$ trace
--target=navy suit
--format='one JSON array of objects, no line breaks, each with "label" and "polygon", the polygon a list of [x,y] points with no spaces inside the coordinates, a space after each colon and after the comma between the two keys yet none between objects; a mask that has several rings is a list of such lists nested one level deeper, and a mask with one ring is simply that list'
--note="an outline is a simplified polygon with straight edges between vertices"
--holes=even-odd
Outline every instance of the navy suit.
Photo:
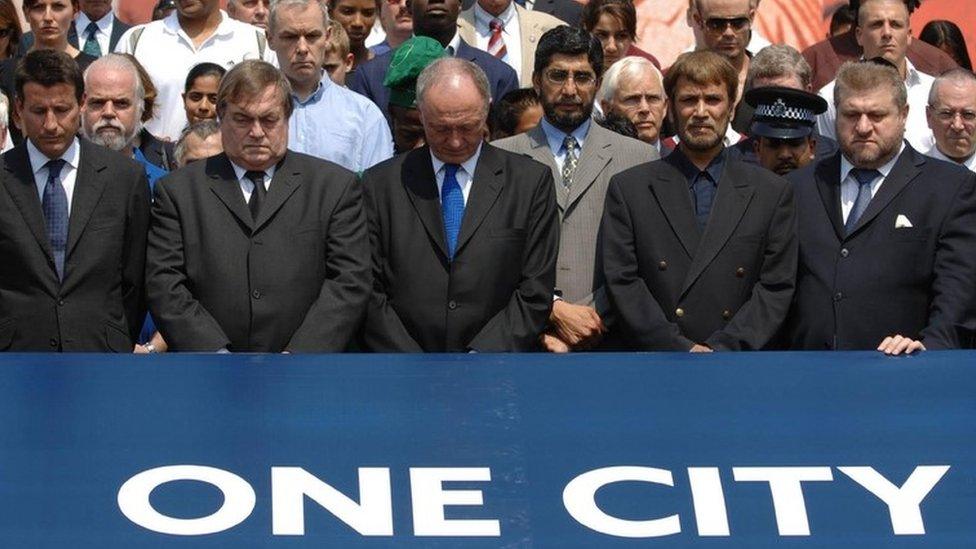
[{"label": "navy suit", "polygon": [[[114,52],[117,44],[122,35],[132,27],[124,23],[115,17],[112,27],[112,32],[109,39],[109,49]],[[33,32],[29,31],[22,35],[18,51],[18,56],[23,56],[32,47],[34,40]],[[73,21],[69,29],[67,38],[70,45],[76,48],[80,49],[77,30],[75,21]],[[102,52],[103,55],[111,52]]]},{"label": "navy suit", "polygon": [[[348,88],[369,98],[375,103],[389,120],[388,106],[389,98],[389,89],[383,85],[394,52],[390,51],[376,57],[358,67],[348,82]],[[487,53],[471,46],[462,40],[458,48],[455,57],[471,61],[480,67],[486,74],[490,87],[493,100],[502,97],[507,93],[519,87],[518,77],[515,72],[510,66]]]},{"label": "navy suit", "polygon": [[[850,234],[845,236],[840,197],[840,153],[797,170],[788,177],[795,185],[800,248],[797,282],[793,306],[787,322],[787,336],[790,347],[798,349],[875,349],[885,337],[895,334],[922,340],[927,349],[950,349],[970,345],[974,322],[973,307],[976,296],[976,175],[960,167],[927,157],[907,145]],[[897,227],[899,216],[905,217]]]}]

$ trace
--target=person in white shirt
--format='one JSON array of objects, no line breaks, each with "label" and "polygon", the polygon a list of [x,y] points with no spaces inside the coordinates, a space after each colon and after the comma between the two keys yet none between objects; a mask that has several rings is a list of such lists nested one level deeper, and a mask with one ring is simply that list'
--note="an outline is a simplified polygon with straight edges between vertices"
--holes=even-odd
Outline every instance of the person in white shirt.
[{"label": "person in white shirt", "polygon": [[[905,130],[905,138],[917,151],[928,151],[935,142],[926,120],[925,111],[931,86],[934,78],[917,70],[906,56],[907,49],[912,40],[908,8],[904,0],[863,0],[858,11],[858,23],[855,33],[856,38],[863,51],[863,59],[870,60],[880,57],[894,65],[904,80],[907,89],[909,110]],[[818,117],[818,126],[822,135],[836,139],[835,125],[836,117],[834,90],[835,86],[833,81],[822,88],[819,93],[829,104],[828,111]]]},{"label": "person in white shirt", "polygon": [[976,173],[976,74],[963,68],[958,68],[949,71],[936,78],[932,86],[926,111],[928,124],[934,135],[935,145],[925,153],[930,157],[957,163]]},{"label": "person in white shirt", "polygon": [[263,31],[251,25],[234,20],[218,8],[218,0],[201,0],[197,2],[177,3],[177,11],[162,20],[138,26],[130,30],[120,39],[116,52],[132,54],[145,67],[158,91],[157,113],[145,126],[149,132],[159,138],[174,141],[178,138],[187,121],[181,98],[187,73],[194,66],[202,62],[210,62],[229,68],[246,59],[261,59],[274,64],[276,60]]}]

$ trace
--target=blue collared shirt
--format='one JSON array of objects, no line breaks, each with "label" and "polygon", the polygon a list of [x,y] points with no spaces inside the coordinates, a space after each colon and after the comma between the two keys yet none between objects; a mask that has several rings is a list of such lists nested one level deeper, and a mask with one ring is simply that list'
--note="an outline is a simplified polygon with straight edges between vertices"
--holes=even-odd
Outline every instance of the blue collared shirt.
[{"label": "blue collared shirt", "polygon": [[[724,147],[705,169],[701,170],[689,160],[679,147],[674,150],[669,157],[673,157],[674,164],[686,178],[693,207],[700,226],[704,229],[706,223],[712,207],[718,184],[723,172],[726,153]],[[696,191],[696,184],[710,183],[709,192]]]},{"label": "blue collared shirt", "polygon": [[[549,123],[544,116],[541,120],[541,126],[543,131],[546,136],[549,147],[553,154],[558,171],[561,175],[567,152],[564,145],[564,140],[568,134]],[[584,146],[584,143],[592,122],[589,116],[570,134],[576,138],[581,152]]]},{"label": "blue collared shirt", "polygon": [[392,135],[385,118],[376,105],[365,97],[333,83],[328,76],[324,75],[317,90],[303,102],[294,96],[294,110],[289,120],[289,149],[334,162],[354,172],[359,173],[376,164],[393,156],[393,144]]},{"label": "blue collared shirt", "polygon": [[143,165],[149,184],[150,197],[155,196],[153,194],[156,181],[168,174],[168,171],[148,161],[140,149],[134,147],[134,159]]}]

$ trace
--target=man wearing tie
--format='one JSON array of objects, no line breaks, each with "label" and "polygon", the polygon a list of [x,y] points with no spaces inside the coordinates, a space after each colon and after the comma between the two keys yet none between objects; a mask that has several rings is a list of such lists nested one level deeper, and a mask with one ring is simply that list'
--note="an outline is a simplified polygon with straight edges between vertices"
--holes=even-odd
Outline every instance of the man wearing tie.
[{"label": "man wearing tie", "polygon": [[16,105],[27,140],[3,156],[4,175],[0,189],[0,323],[0,350],[25,351],[66,351],[131,352],[145,315],[143,284],[149,209],[148,184],[142,166],[129,158],[76,137],[80,122],[80,102],[83,95],[83,77],[75,61],[63,52],[40,50],[26,54],[15,73]]},{"label": "man wearing tie", "polygon": [[970,345],[974,326],[973,309],[976,293],[976,175],[960,166],[923,156],[903,140],[909,109],[904,81],[894,68],[870,62],[844,64],[838,74],[833,99],[836,106],[836,132],[841,151],[789,174],[796,190],[800,248],[796,295],[787,324],[789,345],[798,349],[874,349],[891,355],[927,349],[950,349]]},{"label": "man wearing tie", "polygon": [[[96,58],[113,51],[120,38],[131,26],[124,23],[116,18],[112,12],[112,0],[78,0],[80,10],[68,33],[68,42],[74,47]],[[22,36],[19,51],[24,52],[29,51],[34,41],[33,33],[29,32]]]},{"label": "man wearing tie", "polygon": [[550,169],[518,154],[506,152],[484,143],[490,88],[483,71],[469,61],[447,57],[436,60],[417,77],[417,101],[425,131],[427,145],[377,165],[364,174],[374,280],[363,340],[369,349],[387,352],[487,352],[526,351],[536,348],[551,307],[558,241],[558,219]]},{"label": "man wearing tie", "polygon": [[360,187],[353,173],[335,164],[288,150],[288,119],[293,109],[289,81],[270,63],[250,59],[235,66],[221,81],[217,101],[224,152],[181,169],[157,183],[147,262],[147,287],[153,318],[171,350],[250,352],[335,352],[345,350],[362,319],[370,286],[369,251]]}]

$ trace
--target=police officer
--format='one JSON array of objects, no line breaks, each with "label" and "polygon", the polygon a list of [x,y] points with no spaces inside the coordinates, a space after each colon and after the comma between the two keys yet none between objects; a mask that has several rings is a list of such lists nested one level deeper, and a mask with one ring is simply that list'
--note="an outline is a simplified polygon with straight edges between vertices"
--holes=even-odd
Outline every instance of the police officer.
[{"label": "police officer", "polygon": [[763,87],[750,90],[745,94],[745,101],[755,109],[750,130],[759,164],[781,176],[806,165],[814,160],[817,140],[816,123],[816,116],[826,111],[827,103],[823,98],[802,90],[782,87]]}]

